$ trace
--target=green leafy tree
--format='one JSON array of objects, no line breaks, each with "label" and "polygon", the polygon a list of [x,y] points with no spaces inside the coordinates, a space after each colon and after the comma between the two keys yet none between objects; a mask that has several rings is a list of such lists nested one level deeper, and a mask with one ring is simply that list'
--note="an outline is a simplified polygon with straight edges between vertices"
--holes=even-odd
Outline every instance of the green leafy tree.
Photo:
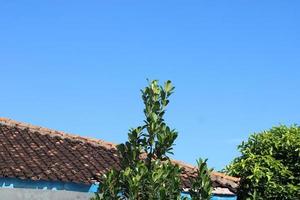
[{"label": "green leafy tree", "polygon": [[300,199],[300,127],[295,125],[288,127],[282,125],[260,133],[251,135],[247,142],[243,142],[238,147],[242,155],[236,158],[226,169],[230,175],[241,177],[240,186],[238,194],[238,199],[262,199],[266,200],[270,199],[287,200],[295,200]]},{"label": "green leafy tree", "polygon": [[209,169],[207,165],[207,159],[205,160],[200,159],[198,160],[197,161],[197,175],[193,181],[192,179],[192,187],[189,191],[190,194],[192,199],[195,200],[207,200],[211,198],[212,192],[212,182],[210,176],[211,171],[212,173],[212,169]]},{"label": "green leafy tree", "polygon": [[113,169],[109,173],[105,175],[103,182],[101,184],[100,192],[97,196],[98,199],[129,199],[133,200],[146,199],[180,199],[180,169],[178,165],[173,165],[167,155],[172,154],[173,144],[178,135],[176,131],[168,126],[165,122],[164,118],[165,110],[169,102],[169,98],[174,88],[169,80],[161,87],[156,80],[149,83],[149,86],[142,90],[142,97],[145,107],[144,111],[145,117],[144,124],[136,128],[130,130],[128,134],[128,142],[118,145],[117,148],[120,155],[121,166],[120,170]]},{"label": "green leafy tree", "polygon": [[[123,199],[134,200],[150,200],[181,199],[181,181],[180,176],[181,172],[181,168],[170,160],[169,155],[172,154],[174,142],[178,134],[174,129],[172,129],[165,123],[164,116],[166,108],[169,103],[169,98],[175,89],[169,80],[161,87],[155,79],[146,88],[141,91],[144,105],[144,113],[145,117],[144,124],[136,128],[130,130],[128,134],[128,141],[117,146],[120,159],[120,170],[112,169],[105,175],[101,183],[99,192],[94,199],[103,200],[119,200]],[[202,163],[199,173],[204,180],[198,179],[201,188],[204,184],[207,190],[208,186],[204,183],[207,178],[204,173],[208,171]],[[193,188],[196,192],[197,181]]]}]

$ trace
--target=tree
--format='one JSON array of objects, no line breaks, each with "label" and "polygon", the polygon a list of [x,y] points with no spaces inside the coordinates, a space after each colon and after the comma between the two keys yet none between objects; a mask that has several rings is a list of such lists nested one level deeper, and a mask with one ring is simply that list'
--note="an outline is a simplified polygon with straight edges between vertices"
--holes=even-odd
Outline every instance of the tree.
[{"label": "tree", "polygon": [[231,164],[226,169],[230,175],[241,177],[240,186],[238,194],[238,199],[278,199],[283,200],[287,199],[291,200],[300,198],[300,127],[295,125],[289,127],[282,125],[260,133],[251,135],[247,141],[238,146],[241,156],[235,158]]},{"label": "tree", "polygon": [[[169,98],[175,89],[169,80],[161,87],[155,79],[142,91],[142,97],[145,108],[144,113],[145,117],[144,124],[136,128],[130,130],[128,134],[128,141],[117,146],[118,153],[119,153],[121,169],[112,169],[105,175],[101,183],[99,192],[94,199],[105,200],[127,199],[132,200],[150,200],[181,199],[181,181],[180,176],[182,169],[170,160],[169,155],[173,153],[173,146],[178,134],[175,130],[170,128],[166,123],[164,119],[165,110],[169,102]],[[201,163],[201,167],[199,173],[203,179],[195,179],[200,183],[199,187],[195,182],[193,191],[200,191],[203,184],[208,188],[210,184],[205,184],[205,181],[211,180],[204,175],[207,171],[206,164]],[[202,200],[206,200],[204,197]]]},{"label": "tree", "polygon": [[143,125],[129,131],[128,136],[128,142],[118,145],[117,148],[120,155],[121,166],[121,170],[117,171],[116,169],[111,170],[105,177],[100,190],[99,199],[132,199],[136,200],[141,199],[180,199],[180,169],[178,165],[173,165],[167,155],[172,154],[173,144],[178,135],[176,131],[168,126],[164,120],[165,109],[169,102],[169,98],[174,89],[170,81],[165,82],[164,87],[158,85],[158,81],[154,80],[142,92],[142,98],[145,106],[144,113],[146,118]]}]

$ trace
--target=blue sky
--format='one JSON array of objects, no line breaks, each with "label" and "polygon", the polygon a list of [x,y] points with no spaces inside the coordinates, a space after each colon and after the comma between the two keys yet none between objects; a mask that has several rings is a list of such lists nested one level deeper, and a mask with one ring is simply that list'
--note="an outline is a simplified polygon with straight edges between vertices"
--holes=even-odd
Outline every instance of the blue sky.
[{"label": "blue sky", "polygon": [[138,125],[143,121],[142,104],[139,90],[147,84],[146,79],[172,80],[176,88],[166,115],[166,121],[180,132],[175,148],[175,158],[193,164],[198,157],[208,158],[210,166],[221,169],[238,155],[236,146],[254,132],[258,132],[280,124],[300,123],[300,22],[299,1],[252,1],[248,0],[230,1],[116,1],[15,1],[1,0],[0,5],[0,79],[1,90],[0,101],[0,115],[18,120],[86,136],[99,138],[116,143],[126,141],[128,129]]}]

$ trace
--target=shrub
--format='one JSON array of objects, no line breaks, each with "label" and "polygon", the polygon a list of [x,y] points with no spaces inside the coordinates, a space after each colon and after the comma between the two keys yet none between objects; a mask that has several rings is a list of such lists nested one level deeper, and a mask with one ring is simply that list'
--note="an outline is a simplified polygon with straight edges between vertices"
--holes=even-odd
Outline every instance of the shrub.
[{"label": "shrub", "polygon": [[190,194],[192,199],[195,200],[203,200],[210,199],[212,194],[212,182],[210,176],[211,171],[212,173],[212,169],[209,169],[207,165],[207,159],[205,160],[199,159],[197,162],[197,167],[198,167],[197,171],[197,175],[193,181],[192,179],[192,187],[189,191]]},{"label": "shrub", "polygon": [[260,133],[251,135],[247,141],[238,146],[242,156],[235,158],[231,164],[226,168],[230,175],[241,177],[240,187],[238,194],[238,199],[278,199],[282,200],[287,199],[300,199],[300,127],[295,125],[288,127],[282,125]]}]

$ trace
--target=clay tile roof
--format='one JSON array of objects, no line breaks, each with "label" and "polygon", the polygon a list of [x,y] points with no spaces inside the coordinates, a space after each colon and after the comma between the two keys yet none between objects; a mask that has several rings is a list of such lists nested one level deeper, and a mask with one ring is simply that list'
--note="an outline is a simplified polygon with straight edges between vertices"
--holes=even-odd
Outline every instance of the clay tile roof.
[{"label": "clay tile roof", "polygon": [[[96,182],[101,182],[102,175],[112,168],[119,169],[119,160],[115,144],[101,140],[88,138],[53,130],[46,128],[15,121],[7,118],[0,118],[0,177],[7,177],[24,179],[39,180],[59,181],[89,184]],[[211,175],[214,187],[214,193],[218,193],[231,195],[235,192],[238,186],[239,179],[214,171]],[[183,184],[183,188],[189,188],[191,184],[188,178],[194,176],[196,171],[195,167],[179,161],[172,161],[183,167],[182,180]]]}]

